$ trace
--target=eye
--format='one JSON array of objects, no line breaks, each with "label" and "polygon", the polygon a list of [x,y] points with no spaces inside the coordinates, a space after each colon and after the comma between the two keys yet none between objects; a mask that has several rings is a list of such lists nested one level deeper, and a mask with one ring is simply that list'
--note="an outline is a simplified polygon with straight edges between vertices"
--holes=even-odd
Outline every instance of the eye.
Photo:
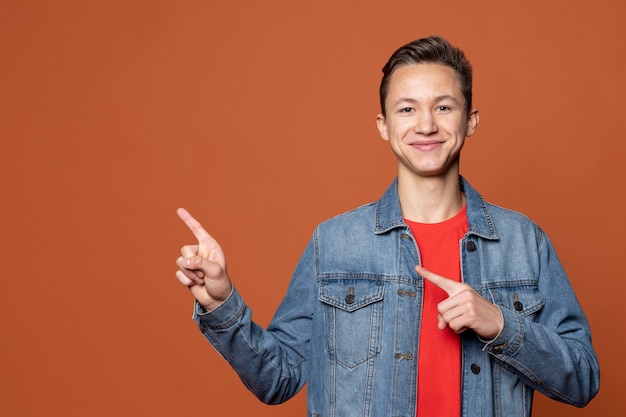
[{"label": "eye", "polygon": [[413,108],[409,107],[404,107],[399,110],[400,113],[409,113],[413,111]]},{"label": "eye", "polygon": [[436,107],[436,111],[439,112],[446,112],[451,110],[452,109],[448,106],[444,105],[440,105]]}]

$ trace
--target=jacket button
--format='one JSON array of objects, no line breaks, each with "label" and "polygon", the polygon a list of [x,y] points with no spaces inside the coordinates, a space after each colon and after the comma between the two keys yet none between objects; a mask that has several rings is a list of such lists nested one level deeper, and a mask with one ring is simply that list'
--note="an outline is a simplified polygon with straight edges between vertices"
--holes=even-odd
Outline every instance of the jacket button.
[{"label": "jacket button", "polygon": [[471,364],[470,368],[473,374],[479,374],[481,369],[479,365],[475,364]]},{"label": "jacket button", "polygon": [[508,342],[504,342],[503,344],[496,346],[492,349],[492,353],[497,354],[501,354],[508,345]]},{"label": "jacket button", "polygon": [[345,302],[348,304],[352,304],[355,302],[354,289],[355,288],[351,287],[349,289],[349,293],[345,298]]},{"label": "jacket button", "polygon": [[468,241],[466,244],[466,249],[469,251],[475,251],[476,249],[476,244],[472,241]]}]

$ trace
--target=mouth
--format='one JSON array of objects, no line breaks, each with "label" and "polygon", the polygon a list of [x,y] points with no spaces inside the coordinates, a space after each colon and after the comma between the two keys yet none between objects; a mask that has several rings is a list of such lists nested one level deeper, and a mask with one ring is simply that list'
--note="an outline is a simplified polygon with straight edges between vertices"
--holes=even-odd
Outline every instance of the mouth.
[{"label": "mouth", "polygon": [[438,147],[442,145],[442,142],[433,140],[428,140],[430,141],[421,141],[410,143],[409,145],[417,150],[426,152],[427,151],[431,151],[438,148]]}]

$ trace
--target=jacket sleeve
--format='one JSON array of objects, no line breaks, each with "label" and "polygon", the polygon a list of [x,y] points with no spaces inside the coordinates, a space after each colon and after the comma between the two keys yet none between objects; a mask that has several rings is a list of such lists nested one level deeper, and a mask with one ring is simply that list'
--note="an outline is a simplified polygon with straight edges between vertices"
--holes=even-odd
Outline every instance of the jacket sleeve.
[{"label": "jacket sleeve", "polygon": [[244,302],[236,288],[229,298],[216,309],[208,313],[196,303],[193,316],[203,334],[222,357],[228,361],[248,389],[263,402],[269,404],[276,404],[284,402],[299,392],[306,382],[307,370],[307,354],[309,347],[313,302],[309,299],[316,294],[312,246],[310,242],[294,273],[286,295],[267,329],[265,329],[252,321],[252,311]]},{"label": "jacket sleeve", "polygon": [[545,304],[534,319],[520,315],[513,309],[501,308],[504,319],[504,328],[498,337],[486,344],[483,350],[493,355],[503,366],[516,373],[526,384],[553,399],[579,407],[585,406],[599,391],[599,364],[592,345],[589,325],[560,262],[545,233],[540,230],[538,241],[539,271],[538,288],[545,298]]}]

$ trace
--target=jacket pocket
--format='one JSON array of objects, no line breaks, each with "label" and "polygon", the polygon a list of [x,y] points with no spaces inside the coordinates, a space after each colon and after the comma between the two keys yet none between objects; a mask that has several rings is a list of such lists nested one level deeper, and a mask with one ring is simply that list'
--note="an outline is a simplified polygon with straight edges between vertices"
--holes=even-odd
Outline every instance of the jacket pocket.
[{"label": "jacket pocket", "polygon": [[545,297],[539,290],[533,280],[521,281],[513,283],[504,283],[500,285],[497,283],[491,284],[483,289],[483,296],[499,306],[516,312],[524,317],[529,317],[533,318],[545,305]]},{"label": "jacket pocket", "polygon": [[383,318],[382,302],[384,293],[384,281],[373,278],[358,278],[347,277],[323,279],[320,283],[319,299],[324,305],[325,347],[331,357],[339,363],[349,368],[355,367],[380,353]]}]

